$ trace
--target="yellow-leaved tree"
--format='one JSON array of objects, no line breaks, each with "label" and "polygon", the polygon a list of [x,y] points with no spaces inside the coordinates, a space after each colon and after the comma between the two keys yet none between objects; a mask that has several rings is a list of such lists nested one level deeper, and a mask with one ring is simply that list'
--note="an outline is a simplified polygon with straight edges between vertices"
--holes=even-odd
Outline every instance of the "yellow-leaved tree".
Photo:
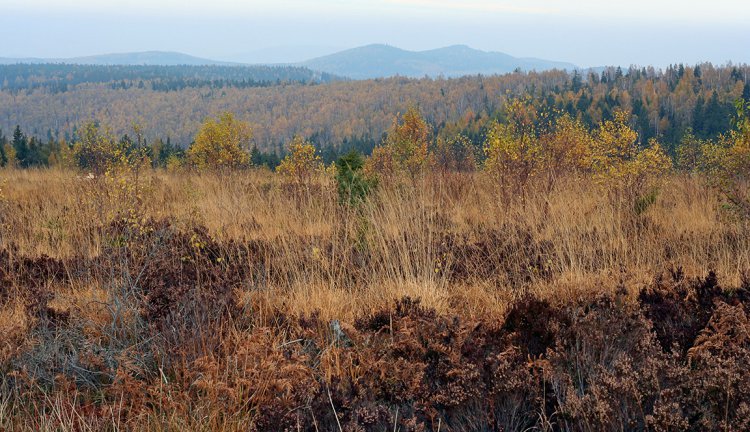
[{"label": "yellow-leaved tree", "polygon": [[538,112],[529,100],[512,99],[506,105],[505,112],[507,123],[493,122],[488,129],[484,146],[484,150],[486,157],[484,169],[495,181],[506,199],[523,194],[524,188],[541,167],[543,148],[537,134],[536,123],[538,119]]},{"label": "yellow-leaved tree", "polygon": [[646,210],[656,199],[657,192],[664,175],[672,168],[671,160],[657,141],[652,139],[645,148],[639,148],[637,132],[628,125],[629,115],[623,111],[616,111],[613,119],[601,123],[593,138],[590,160],[590,165],[594,180],[599,184],[606,187],[613,195],[622,197],[631,204],[638,214]]},{"label": "yellow-leaved tree", "polygon": [[281,162],[276,171],[287,179],[300,185],[305,185],[309,184],[315,174],[323,171],[324,167],[322,160],[314,146],[300,137],[295,136],[289,146],[289,152]]},{"label": "yellow-leaved tree", "polygon": [[204,122],[193,143],[187,152],[188,159],[191,164],[200,170],[221,170],[243,168],[251,164],[249,148],[252,137],[252,130],[249,123],[236,119],[232,113],[224,112],[216,119],[209,118]]},{"label": "yellow-leaved tree", "polygon": [[5,167],[14,168],[18,166],[17,153],[15,149],[10,143],[6,143],[3,147],[4,152],[5,156]]},{"label": "yellow-leaved tree", "polygon": [[579,120],[575,119],[566,113],[557,118],[551,130],[541,135],[542,168],[545,174],[546,180],[545,188],[549,191],[560,178],[585,172],[589,169],[588,165],[591,155],[593,139],[587,127]]},{"label": "yellow-leaved tree", "polygon": [[736,113],[733,121],[734,129],[715,142],[707,140],[701,148],[701,166],[706,170],[711,181],[722,195],[725,207],[742,220],[750,220],[750,101],[739,100],[736,104]]}]

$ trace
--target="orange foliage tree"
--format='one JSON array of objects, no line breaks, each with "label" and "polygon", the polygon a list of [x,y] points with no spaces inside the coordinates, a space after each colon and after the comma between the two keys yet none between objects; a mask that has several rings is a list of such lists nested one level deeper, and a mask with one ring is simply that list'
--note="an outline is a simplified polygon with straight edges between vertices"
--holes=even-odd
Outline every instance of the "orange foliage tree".
[{"label": "orange foliage tree", "polygon": [[373,173],[379,173],[383,175],[391,175],[397,173],[405,173],[414,176],[428,168],[430,164],[430,155],[428,150],[431,133],[431,128],[417,108],[412,107],[408,109],[406,113],[396,118],[382,146],[375,149],[367,164],[367,171]]}]

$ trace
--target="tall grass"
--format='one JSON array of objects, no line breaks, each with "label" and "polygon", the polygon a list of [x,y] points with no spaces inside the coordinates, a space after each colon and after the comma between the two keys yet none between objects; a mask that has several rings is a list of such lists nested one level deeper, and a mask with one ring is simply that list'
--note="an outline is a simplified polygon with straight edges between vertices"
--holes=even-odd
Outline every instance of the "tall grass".
[{"label": "tall grass", "polygon": [[[699,178],[675,175],[668,179],[653,203],[643,208],[580,178],[561,180],[553,190],[528,190],[523,198],[507,201],[481,173],[431,176],[383,184],[358,208],[340,205],[334,183],[323,177],[306,186],[289,185],[265,170],[212,174],[151,172],[141,178],[136,194],[122,194],[118,185],[60,170],[1,170],[0,175],[0,249],[4,250],[0,312],[0,367],[6,376],[0,396],[0,430],[115,430],[135,428],[154,430],[240,430],[253,425],[259,406],[298,397],[308,378],[279,353],[308,339],[322,343],[316,365],[326,386],[332,378],[348,374],[364,381],[365,372],[337,349],[341,341],[328,323],[342,322],[345,334],[352,335],[351,324],[408,296],[441,316],[457,316],[464,320],[503,320],[513,303],[530,295],[555,304],[570,304],[587,297],[624,291],[631,300],[665,270],[681,268],[690,278],[716,271],[726,286],[741,286],[750,266],[750,228],[724,216],[715,193]],[[302,407],[306,417],[331,419],[331,413],[316,413],[341,401]],[[242,380],[283,386],[242,393]],[[312,321],[306,337],[289,318]],[[179,283],[180,271],[190,272],[195,262],[194,279]],[[267,363],[254,364],[253,353],[265,350]],[[302,374],[295,382],[286,382],[278,374]],[[226,394],[207,382],[230,386]],[[147,407],[139,405],[138,395],[150,401]],[[203,366],[197,376],[190,369]]]}]

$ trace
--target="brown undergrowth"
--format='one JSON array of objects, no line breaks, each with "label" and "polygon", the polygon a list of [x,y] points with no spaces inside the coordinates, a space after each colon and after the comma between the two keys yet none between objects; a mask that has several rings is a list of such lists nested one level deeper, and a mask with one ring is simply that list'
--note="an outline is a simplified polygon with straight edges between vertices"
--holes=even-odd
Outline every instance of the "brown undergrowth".
[{"label": "brown undergrowth", "polygon": [[106,213],[95,211],[103,201],[73,202],[56,186],[83,187],[60,173],[24,172],[3,199],[0,256],[0,430],[186,430],[333,431],[747,430],[750,411],[750,339],[747,228],[722,219],[708,190],[688,179],[672,179],[671,189],[644,214],[627,213],[628,208],[573,183],[553,193],[506,205],[493,202],[480,179],[466,178],[457,183],[403,185],[378,192],[377,199],[356,210],[340,208],[330,187],[289,191],[261,176],[223,179],[154,175],[142,204],[109,202]]}]

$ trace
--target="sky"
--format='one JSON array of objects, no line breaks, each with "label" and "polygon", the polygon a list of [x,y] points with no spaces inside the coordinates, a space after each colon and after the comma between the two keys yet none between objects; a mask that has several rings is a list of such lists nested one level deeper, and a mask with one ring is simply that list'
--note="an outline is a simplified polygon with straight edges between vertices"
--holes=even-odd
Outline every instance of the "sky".
[{"label": "sky", "polygon": [[674,63],[715,62],[750,63],[750,1],[732,0],[524,0],[170,0],[0,0],[0,57],[28,57],[61,58],[107,53],[156,50],[175,51],[218,60],[249,62],[293,62],[343,49],[374,43],[384,43],[410,50],[421,50],[461,44],[488,51],[499,51],[521,57],[533,57],[570,62],[582,67],[609,65],[651,65],[662,67]]}]

